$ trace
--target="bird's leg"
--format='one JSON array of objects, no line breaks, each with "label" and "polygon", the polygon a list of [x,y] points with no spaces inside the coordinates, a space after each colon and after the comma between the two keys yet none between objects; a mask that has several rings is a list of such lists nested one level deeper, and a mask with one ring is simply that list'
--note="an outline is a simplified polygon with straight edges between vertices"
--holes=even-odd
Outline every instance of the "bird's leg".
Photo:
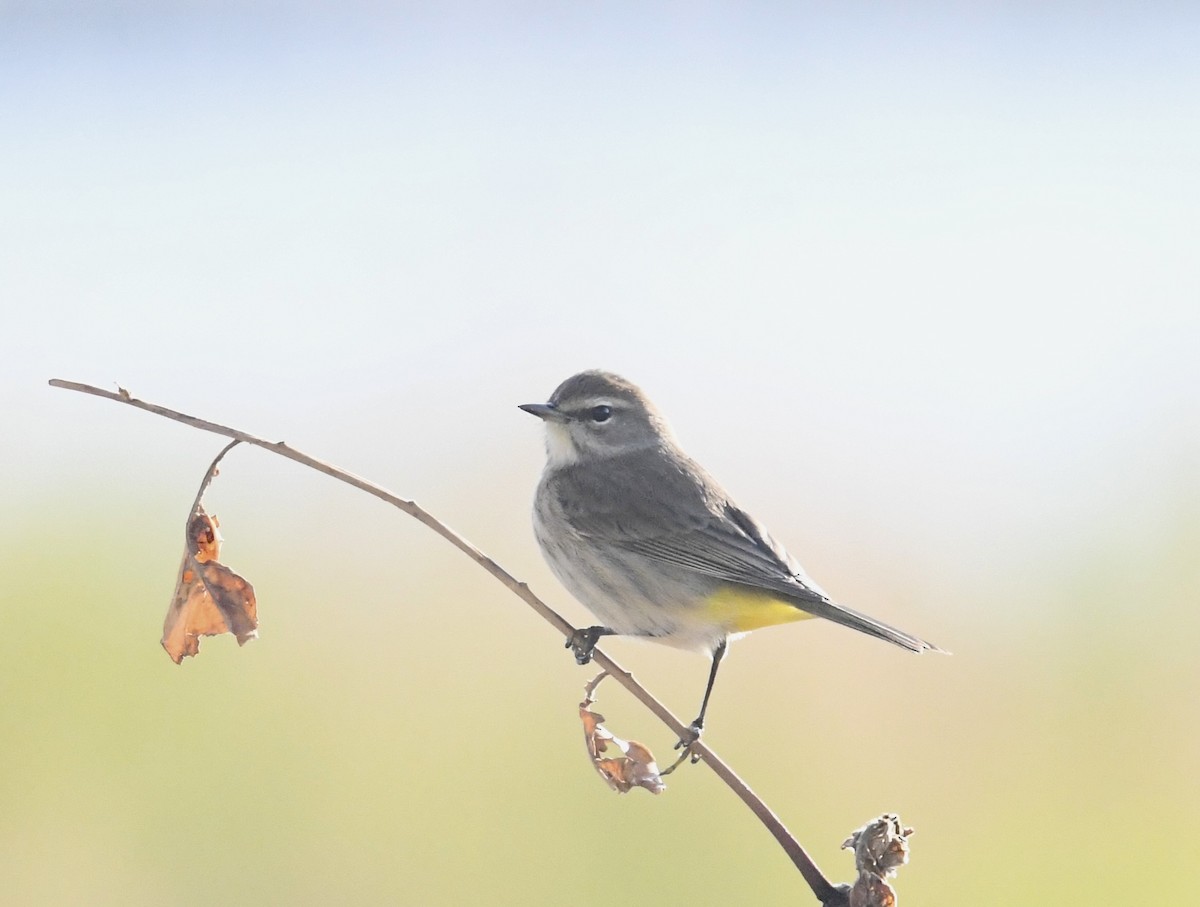
[{"label": "bird's leg", "polygon": [[[722,640],[713,650],[711,667],[699,714],[689,727],[689,736],[682,739],[676,744],[675,749],[686,748],[700,738],[709,701],[713,688],[718,669],[724,657],[727,647],[727,640]],[[692,758],[693,764],[700,758],[694,754]]]},{"label": "bird's leg", "polygon": [[593,651],[600,637],[614,635],[617,631],[601,626],[592,626],[592,627],[576,629],[566,640],[565,647],[573,650],[576,662],[580,665],[587,665],[591,660]]}]

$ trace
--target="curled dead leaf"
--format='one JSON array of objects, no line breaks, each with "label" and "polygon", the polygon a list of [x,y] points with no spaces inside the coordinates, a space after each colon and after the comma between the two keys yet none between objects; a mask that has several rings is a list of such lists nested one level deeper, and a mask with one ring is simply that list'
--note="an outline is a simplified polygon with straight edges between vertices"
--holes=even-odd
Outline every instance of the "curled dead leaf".
[{"label": "curled dead leaf", "polygon": [[850,907],[895,907],[897,900],[896,894],[886,880],[896,874],[897,869],[909,861],[909,839],[915,829],[904,827],[896,814],[884,814],[851,834],[843,843],[841,848],[854,850],[859,875],[850,892],[849,899]]},{"label": "curled dead leaf", "polygon": [[591,710],[595,688],[607,674],[603,672],[585,686],[585,696],[579,707],[587,749],[594,768],[611,788],[621,794],[637,787],[641,787],[655,794],[661,793],[666,787],[650,749],[636,741],[626,741],[617,737],[603,727],[604,716]]},{"label": "curled dead leaf", "polygon": [[251,584],[218,561],[221,541],[216,518],[209,516],[199,504],[187,523],[187,542],[173,598],[164,622],[162,645],[174,662],[180,664],[183,658],[198,654],[200,636],[233,633],[240,645],[257,636],[256,600]]}]

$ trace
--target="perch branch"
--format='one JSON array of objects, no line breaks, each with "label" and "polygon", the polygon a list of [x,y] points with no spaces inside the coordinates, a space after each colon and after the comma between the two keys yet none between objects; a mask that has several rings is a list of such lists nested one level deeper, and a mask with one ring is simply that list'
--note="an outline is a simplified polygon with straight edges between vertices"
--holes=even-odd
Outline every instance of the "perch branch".
[{"label": "perch branch", "polygon": [[[575,628],[534,594],[526,583],[518,581],[488,556],[414,502],[399,497],[379,485],[295,449],[280,441],[269,441],[237,429],[215,423],[134,398],[123,387],[114,392],[77,382],[52,378],[50,386],[113,400],[195,428],[268,450],[357,488],[396,507],[428,527],[470,558],[521,599],[563,636],[570,637]],[[831,884],[779,818],[750,788],[741,778],[701,740],[691,744],[691,752],[705,762],[761,822],[781,846],[824,907],[840,907],[848,903],[846,887]],[[689,728],[617,663],[599,649],[594,649],[592,659],[681,739],[689,735]]]}]

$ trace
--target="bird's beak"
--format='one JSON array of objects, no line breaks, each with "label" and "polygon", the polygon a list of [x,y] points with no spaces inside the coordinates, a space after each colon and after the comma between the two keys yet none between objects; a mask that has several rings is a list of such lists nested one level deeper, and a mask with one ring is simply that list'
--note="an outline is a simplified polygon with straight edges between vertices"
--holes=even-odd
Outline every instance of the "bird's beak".
[{"label": "bird's beak", "polygon": [[519,409],[523,410],[536,416],[546,421],[562,423],[568,421],[568,417],[563,413],[552,403],[540,403],[536,404],[527,404],[519,405]]}]

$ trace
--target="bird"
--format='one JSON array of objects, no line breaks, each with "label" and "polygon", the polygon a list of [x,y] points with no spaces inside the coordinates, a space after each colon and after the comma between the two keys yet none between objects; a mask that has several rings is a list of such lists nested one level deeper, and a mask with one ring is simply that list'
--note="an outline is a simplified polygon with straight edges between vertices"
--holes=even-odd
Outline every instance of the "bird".
[{"label": "bird", "polygon": [[665,417],[637,385],[611,372],[587,369],[564,380],[545,403],[520,404],[519,408],[540,418],[545,426],[546,462],[534,497],[533,528],[540,550],[556,578],[602,623],[577,630],[566,640],[579,664],[587,664],[600,637],[616,635],[638,637],[707,654],[712,660],[699,712],[681,746],[700,738],[717,673],[730,641],[762,627],[821,617],[916,653],[946,651],[923,639],[834,601],[757,519],[736,504],[724,487],[681,449]]}]

